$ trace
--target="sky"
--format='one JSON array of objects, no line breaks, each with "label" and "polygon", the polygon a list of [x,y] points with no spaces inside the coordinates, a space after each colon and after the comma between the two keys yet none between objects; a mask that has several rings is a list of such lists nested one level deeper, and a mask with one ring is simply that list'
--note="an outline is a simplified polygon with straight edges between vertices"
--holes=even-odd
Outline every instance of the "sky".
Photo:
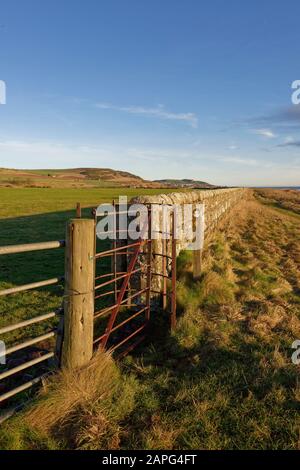
[{"label": "sky", "polygon": [[6,84],[6,104],[0,104],[0,167],[39,168],[105,167],[132,172],[147,179],[178,178],[193,178],[220,185],[300,185],[300,105],[292,102],[292,83],[300,78],[300,2],[296,0],[253,0],[246,2],[238,0],[23,0],[0,0],[0,80]]}]

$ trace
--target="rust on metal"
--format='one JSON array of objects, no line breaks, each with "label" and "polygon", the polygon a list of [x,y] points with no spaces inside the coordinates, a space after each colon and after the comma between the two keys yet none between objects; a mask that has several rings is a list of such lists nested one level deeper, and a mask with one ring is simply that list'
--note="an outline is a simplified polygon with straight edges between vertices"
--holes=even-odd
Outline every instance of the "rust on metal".
[{"label": "rust on metal", "polygon": [[[111,247],[95,254],[95,258],[99,263],[107,257],[111,258],[109,272],[100,272],[95,278],[95,300],[101,303],[95,310],[94,318],[96,322],[101,321],[96,328],[98,334],[94,340],[94,345],[106,349],[113,351],[121,349],[117,357],[121,357],[130,351],[146,337],[147,328],[156,307],[152,307],[152,299],[154,294],[158,294],[162,298],[163,308],[167,310],[167,299],[170,298],[170,304],[171,327],[174,328],[176,323],[176,263],[173,259],[176,254],[176,246],[174,221],[170,232],[162,231],[155,231],[163,235],[171,236],[170,253],[167,247],[166,239],[162,237],[161,251],[156,247],[154,252],[151,237],[151,210],[148,206],[148,227],[141,227],[140,239],[130,242],[130,239],[121,239],[122,244],[118,243],[118,234],[128,230],[119,230],[115,218],[113,229],[109,232],[114,232],[115,236],[111,241]],[[153,261],[155,256],[162,256],[162,272],[156,272]],[[152,285],[153,276],[162,278],[162,290],[155,290]],[[125,272],[123,265],[117,262],[118,256],[125,256],[127,267]],[[115,210],[112,214],[121,213],[129,215],[127,211],[119,211],[119,207],[113,202]],[[167,289],[167,282],[171,282],[170,289]],[[102,269],[107,270],[107,261]],[[96,281],[102,281],[99,285]]]},{"label": "rust on metal", "polygon": [[172,277],[171,298],[171,329],[173,330],[176,326],[176,279],[177,271],[176,258],[177,254],[176,249],[176,239],[175,235],[176,227],[176,217],[175,212],[173,212],[172,223]]}]

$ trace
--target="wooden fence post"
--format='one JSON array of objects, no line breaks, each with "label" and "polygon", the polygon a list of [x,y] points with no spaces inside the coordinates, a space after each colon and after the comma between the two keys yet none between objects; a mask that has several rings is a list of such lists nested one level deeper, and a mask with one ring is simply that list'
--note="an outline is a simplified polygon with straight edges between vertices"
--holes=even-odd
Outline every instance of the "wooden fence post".
[{"label": "wooden fence post", "polygon": [[89,362],[93,353],[93,328],[94,302],[95,250],[95,228],[93,219],[72,219],[67,223],[66,234],[65,277],[64,321],[64,337],[62,355],[62,367],[69,368],[74,368],[81,367]]},{"label": "wooden fence post", "polygon": [[199,250],[193,250],[193,279],[197,281],[198,280],[199,280],[201,276],[202,266],[202,251],[201,249]]},{"label": "wooden fence post", "polygon": [[196,235],[196,239],[200,245],[199,249],[193,250],[193,280],[195,281],[200,280],[201,276],[202,268],[202,264],[203,246],[204,242],[205,222],[205,208],[202,203],[202,206],[197,208],[197,212],[198,222],[195,223],[195,229],[198,233]]},{"label": "wooden fence post", "polygon": [[77,218],[81,218],[81,203],[79,202],[77,202],[76,207],[76,216]]}]

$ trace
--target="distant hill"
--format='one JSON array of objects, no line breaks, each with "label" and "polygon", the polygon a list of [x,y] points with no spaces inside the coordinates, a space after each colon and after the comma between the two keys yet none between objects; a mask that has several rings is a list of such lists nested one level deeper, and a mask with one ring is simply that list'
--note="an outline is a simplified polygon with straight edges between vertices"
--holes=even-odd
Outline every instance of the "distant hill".
[{"label": "distant hill", "polygon": [[203,181],[196,180],[190,179],[163,179],[161,180],[155,180],[156,183],[158,183],[163,186],[170,187],[178,188],[179,187],[188,188],[209,189],[214,188],[215,186]]},{"label": "distant hill", "polygon": [[159,183],[145,180],[140,177],[125,171],[114,170],[109,168],[83,168],[65,169],[21,170],[0,168],[0,186],[13,187],[54,187],[61,188],[74,187],[78,188],[83,187],[116,187],[149,188],[157,188],[161,187]]},{"label": "distant hill", "polygon": [[128,172],[106,168],[85,168],[63,169],[47,169],[23,170],[0,168],[0,187],[54,187],[58,188],[115,187],[148,188],[191,188],[208,189],[216,187],[206,182],[190,179],[166,179],[150,181]]}]

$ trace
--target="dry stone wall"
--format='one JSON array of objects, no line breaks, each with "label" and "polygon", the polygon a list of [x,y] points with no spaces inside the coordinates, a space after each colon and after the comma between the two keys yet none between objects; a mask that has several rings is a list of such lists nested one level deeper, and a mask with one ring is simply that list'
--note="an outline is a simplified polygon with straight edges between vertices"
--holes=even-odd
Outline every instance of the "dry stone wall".
[{"label": "dry stone wall", "polygon": [[[217,228],[218,224],[223,217],[228,213],[230,209],[243,199],[247,197],[248,190],[244,188],[229,188],[227,189],[205,190],[198,190],[186,192],[176,192],[168,194],[163,194],[151,196],[140,196],[131,200],[129,204],[140,204],[157,206],[168,205],[179,205],[192,204],[195,209],[199,203],[204,205],[204,223],[205,227],[204,236],[204,242],[208,234]],[[163,252],[163,243],[160,235],[157,240],[153,240],[152,244],[153,258],[153,270],[158,273],[162,273],[163,267],[162,257],[158,255]],[[177,241],[176,247],[177,253],[189,247],[191,240],[186,238],[184,231],[179,231],[182,235]],[[154,275],[152,282],[154,290],[161,290],[162,284],[162,278]],[[162,217],[155,219],[155,229],[159,232],[163,232]],[[166,240],[166,251],[167,255],[171,256],[171,240]],[[141,255],[139,262],[145,265],[145,257]],[[167,266],[167,273],[171,268],[170,259],[168,259]],[[144,283],[142,278],[140,288]]]},{"label": "dry stone wall", "polygon": [[[248,190],[243,188],[229,188],[227,189],[205,190],[198,190],[186,192],[176,192],[168,194],[163,194],[151,196],[140,196],[131,200],[130,203],[160,206],[163,205],[177,205],[182,206],[186,204],[191,204],[196,208],[196,204],[204,204],[205,233],[207,233],[215,228],[220,220],[228,211],[231,207],[237,204],[240,200],[246,196]],[[183,237],[177,240],[177,253],[187,248],[191,240],[187,240]],[[159,223],[157,227],[158,231],[162,231],[161,223]]]}]

